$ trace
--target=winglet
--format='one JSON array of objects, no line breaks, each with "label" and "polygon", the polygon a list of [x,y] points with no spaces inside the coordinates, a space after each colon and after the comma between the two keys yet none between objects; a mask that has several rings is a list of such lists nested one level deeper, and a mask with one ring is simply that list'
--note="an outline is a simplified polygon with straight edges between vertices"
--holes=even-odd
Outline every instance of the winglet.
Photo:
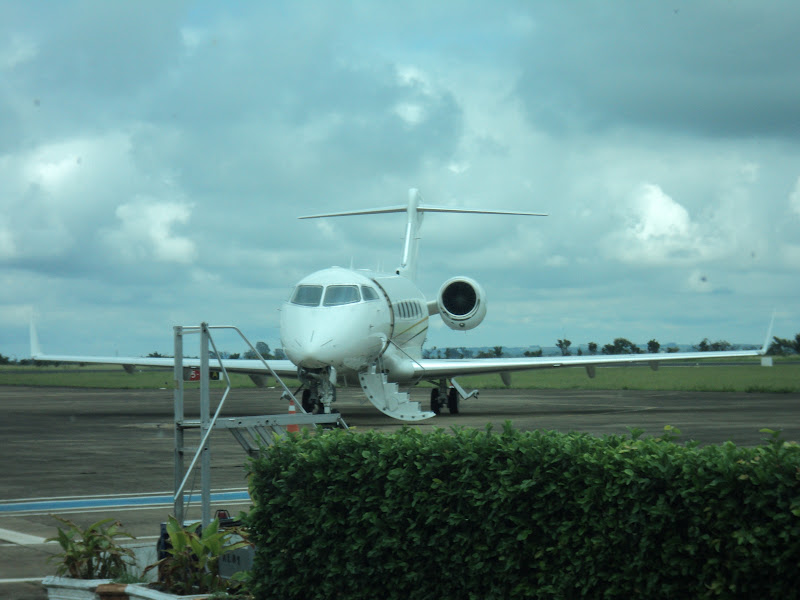
[{"label": "winglet", "polygon": [[775,316],[775,310],[773,310],[772,316],[766,337],[763,345],[759,352],[760,355],[764,355],[766,354],[771,340]]},{"label": "winglet", "polygon": [[33,314],[31,314],[29,325],[30,341],[31,354],[31,358],[37,358],[43,354],[40,346],[37,331],[35,326]]}]

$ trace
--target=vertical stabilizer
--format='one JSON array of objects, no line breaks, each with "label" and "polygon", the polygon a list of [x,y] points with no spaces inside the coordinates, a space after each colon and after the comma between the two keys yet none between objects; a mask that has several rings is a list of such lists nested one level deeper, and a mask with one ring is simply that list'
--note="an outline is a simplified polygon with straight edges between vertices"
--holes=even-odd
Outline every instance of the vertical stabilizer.
[{"label": "vertical stabilizer", "polygon": [[32,358],[36,358],[42,355],[41,347],[40,346],[38,336],[36,329],[33,315],[31,315],[29,325],[31,356]]},{"label": "vertical stabilizer", "polygon": [[397,271],[397,273],[404,276],[413,281],[416,279],[417,263],[419,243],[420,236],[419,231],[423,218],[423,213],[419,210],[421,197],[419,190],[415,188],[410,188],[409,193],[407,212],[407,221],[403,252],[400,266]]}]

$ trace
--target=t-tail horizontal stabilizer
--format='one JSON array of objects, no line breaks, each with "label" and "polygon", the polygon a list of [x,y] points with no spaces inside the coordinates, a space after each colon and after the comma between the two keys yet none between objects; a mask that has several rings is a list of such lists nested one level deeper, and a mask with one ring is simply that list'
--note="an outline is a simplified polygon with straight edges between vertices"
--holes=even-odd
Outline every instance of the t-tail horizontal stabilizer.
[{"label": "t-tail horizontal stabilizer", "polygon": [[403,253],[401,263],[396,273],[406,276],[413,281],[416,277],[416,272],[419,236],[419,229],[422,223],[424,212],[447,213],[528,216],[548,216],[542,213],[478,209],[466,209],[425,205],[421,204],[422,197],[418,189],[412,187],[408,194],[408,204],[404,206],[397,206],[311,215],[299,217],[301,219],[305,219],[378,214],[407,212],[407,221]]}]

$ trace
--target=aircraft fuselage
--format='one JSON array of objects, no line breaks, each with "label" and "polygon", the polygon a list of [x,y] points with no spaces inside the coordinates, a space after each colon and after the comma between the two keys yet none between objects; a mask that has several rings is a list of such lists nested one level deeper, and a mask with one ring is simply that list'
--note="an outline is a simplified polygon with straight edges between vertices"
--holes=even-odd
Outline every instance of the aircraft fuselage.
[{"label": "aircraft fuselage", "polygon": [[405,276],[334,267],[315,272],[298,282],[281,311],[281,341],[287,357],[299,368],[313,371],[333,368],[340,375],[358,374],[381,359],[381,366],[394,381],[408,381],[414,377],[413,360],[421,357],[421,350],[427,334],[429,310],[424,294]]}]

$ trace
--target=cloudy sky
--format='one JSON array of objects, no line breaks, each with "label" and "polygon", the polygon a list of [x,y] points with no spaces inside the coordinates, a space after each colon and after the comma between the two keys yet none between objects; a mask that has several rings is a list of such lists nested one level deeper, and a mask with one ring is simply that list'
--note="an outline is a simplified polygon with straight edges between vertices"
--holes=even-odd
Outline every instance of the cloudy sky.
[{"label": "cloudy sky", "polygon": [[605,344],[620,336],[636,341],[696,343],[703,339],[761,343],[771,314],[777,308],[775,333],[787,338],[800,330],[800,10],[795,1],[672,2],[172,2],[38,1],[10,0],[0,3],[0,354],[29,356],[27,323],[33,310],[46,352],[135,355],[171,351],[174,324],[236,324],[252,339],[279,346],[278,310],[298,278],[330,265],[393,269],[399,261],[404,223],[402,214],[300,222],[300,214],[404,204],[410,187],[418,187],[429,204],[548,212],[546,219],[434,214],[426,216],[421,247],[420,288],[431,297],[448,277],[461,274],[480,280],[489,295],[489,314],[481,327],[464,334],[433,324],[427,346],[553,345],[558,338]]}]

